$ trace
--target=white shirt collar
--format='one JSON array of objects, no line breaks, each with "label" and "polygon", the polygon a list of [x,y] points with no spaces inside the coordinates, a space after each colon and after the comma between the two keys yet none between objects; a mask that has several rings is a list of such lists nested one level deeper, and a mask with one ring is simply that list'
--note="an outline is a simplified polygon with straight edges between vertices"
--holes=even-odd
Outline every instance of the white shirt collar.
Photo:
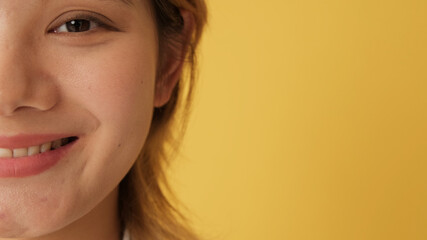
[{"label": "white shirt collar", "polygon": [[126,228],[123,235],[123,238],[121,239],[126,240],[130,240],[130,237],[129,232]]}]

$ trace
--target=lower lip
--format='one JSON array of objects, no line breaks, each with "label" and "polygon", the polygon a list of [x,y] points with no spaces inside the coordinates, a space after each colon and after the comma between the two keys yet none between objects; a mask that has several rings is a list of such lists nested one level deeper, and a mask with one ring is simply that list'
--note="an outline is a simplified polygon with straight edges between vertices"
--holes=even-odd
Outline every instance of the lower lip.
[{"label": "lower lip", "polygon": [[49,169],[58,163],[67,153],[78,140],[77,140],[57,149],[42,153],[37,154],[32,156],[15,158],[0,158],[0,178],[18,178],[36,175],[41,173]]}]

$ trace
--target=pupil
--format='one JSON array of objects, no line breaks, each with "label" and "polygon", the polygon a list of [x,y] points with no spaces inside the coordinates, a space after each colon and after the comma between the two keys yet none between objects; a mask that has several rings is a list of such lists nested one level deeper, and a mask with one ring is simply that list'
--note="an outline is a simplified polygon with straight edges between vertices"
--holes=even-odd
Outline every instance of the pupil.
[{"label": "pupil", "polygon": [[66,23],[67,30],[70,32],[82,32],[90,30],[90,21],[85,20],[81,19],[77,19],[79,20],[73,20]]}]

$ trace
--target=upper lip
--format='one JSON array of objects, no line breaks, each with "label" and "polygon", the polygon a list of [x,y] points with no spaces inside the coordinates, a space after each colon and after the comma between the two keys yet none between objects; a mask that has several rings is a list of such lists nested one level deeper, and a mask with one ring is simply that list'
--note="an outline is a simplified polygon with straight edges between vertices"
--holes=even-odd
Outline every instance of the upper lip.
[{"label": "upper lip", "polygon": [[28,148],[28,147],[41,145],[45,143],[61,139],[64,138],[71,137],[74,135],[66,134],[18,134],[20,135],[10,136],[0,136],[0,148],[16,149],[21,148]]}]

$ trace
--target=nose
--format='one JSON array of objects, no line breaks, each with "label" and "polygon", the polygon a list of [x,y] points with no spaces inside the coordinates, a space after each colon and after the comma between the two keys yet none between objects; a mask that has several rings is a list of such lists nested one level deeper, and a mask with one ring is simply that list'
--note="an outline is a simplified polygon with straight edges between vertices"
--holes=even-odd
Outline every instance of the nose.
[{"label": "nose", "polygon": [[55,87],[50,79],[49,74],[42,69],[43,62],[34,52],[29,45],[16,43],[12,43],[12,41],[3,41],[4,37],[0,43],[0,116],[11,116],[26,109],[46,111],[54,107],[57,101],[57,92]]}]

